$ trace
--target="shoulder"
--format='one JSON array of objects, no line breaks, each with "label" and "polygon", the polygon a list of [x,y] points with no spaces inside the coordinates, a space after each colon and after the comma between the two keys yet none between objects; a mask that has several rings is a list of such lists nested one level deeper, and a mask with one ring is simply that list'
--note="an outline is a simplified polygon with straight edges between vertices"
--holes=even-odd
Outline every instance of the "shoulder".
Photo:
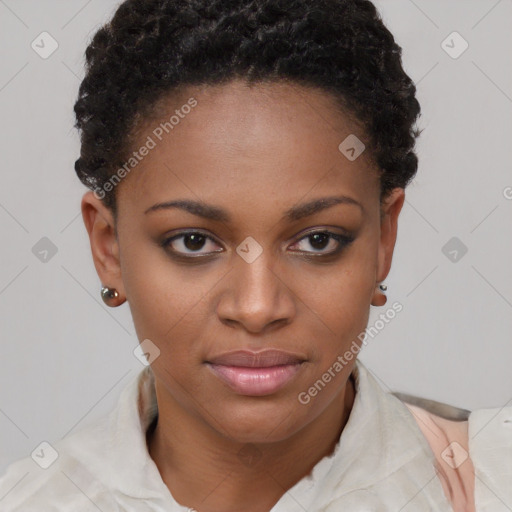
[{"label": "shoulder", "polygon": [[475,481],[478,510],[508,511],[512,509],[512,405],[500,408],[488,408],[472,411],[468,421],[469,452],[475,468]]},{"label": "shoulder", "polygon": [[114,408],[106,415],[96,420],[91,424],[53,443],[40,443],[30,455],[11,464],[0,478],[0,512],[38,512],[43,509],[55,512],[67,512],[74,509],[84,512],[101,510],[115,512],[119,509],[119,500],[129,499],[132,503],[139,502],[142,496],[152,496],[155,477],[159,471],[148,455],[145,434],[148,424],[157,412],[156,399],[152,382],[151,366],[145,366],[123,389]]},{"label": "shoulder", "polygon": [[462,510],[466,511],[475,510],[475,503],[479,510],[502,510],[494,507],[501,506],[504,502],[512,509],[512,495],[510,483],[512,479],[512,406],[500,408],[479,409],[471,411],[439,402],[400,393],[392,393],[404,402],[430,446],[436,461],[436,471],[441,481],[443,488],[455,511]]},{"label": "shoulder", "polygon": [[74,510],[98,512],[98,506],[103,510],[116,510],[105,482],[106,469],[101,467],[101,454],[105,449],[103,441],[104,421],[100,421],[76,434],[54,443],[43,442],[28,456],[13,462],[0,477],[0,511],[5,512],[40,512],[42,504],[52,504],[52,508],[55,512]]},{"label": "shoulder", "polygon": [[151,462],[147,450],[143,431],[156,412],[156,402],[153,398],[150,367],[148,366],[132,378],[121,393],[114,409],[91,424],[51,444],[46,442],[39,444],[30,455],[11,464],[0,478],[0,512],[39,512],[50,504],[52,512],[66,512],[73,510],[98,512],[98,509],[111,512],[115,512],[120,508],[117,504],[120,496],[133,495],[136,500],[141,494],[141,489],[149,484],[146,479]]},{"label": "shoulder", "polygon": [[455,511],[470,511],[475,510],[471,506],[475,501],[474,492],[474,465],[470,455],[468,430],[469,420],[458,420],[448,419],[416,405],[405,403],[415,419],[419,428],[428,442],[435,459],[435,468],[446,495]]}]

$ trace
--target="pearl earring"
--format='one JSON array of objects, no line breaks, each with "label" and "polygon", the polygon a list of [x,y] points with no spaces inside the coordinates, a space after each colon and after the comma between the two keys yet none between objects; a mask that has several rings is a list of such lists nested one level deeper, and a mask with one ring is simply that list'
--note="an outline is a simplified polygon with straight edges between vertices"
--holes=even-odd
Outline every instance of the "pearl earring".
[{"label": "pearl earring", "polygon": [[104,302],[107,306],[114,307],[119,304],[113,304],[113,301],[119,297],[119,294],[115,288],[111,288],[103,286],[101,288],[101,296]]}]

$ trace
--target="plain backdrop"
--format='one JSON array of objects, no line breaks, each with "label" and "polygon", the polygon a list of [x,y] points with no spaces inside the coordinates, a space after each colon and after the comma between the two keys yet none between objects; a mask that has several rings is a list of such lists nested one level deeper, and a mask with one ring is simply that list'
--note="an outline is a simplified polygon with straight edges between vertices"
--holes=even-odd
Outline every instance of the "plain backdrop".
[{"label": "plain backdrop", "polygon": [[[424,129],[417,146],[420,163],[417,177],[409,189],[401,218],[393,268],[387,280],[389,303],[400,302],[404,309],[369,341],[359,356],[385,389],[407,392],[469,409],[504,406],[512,401],[512,234],[512,62],[512,0],[383,0],[376,2],[388,27],[402,47],[404,67],[416,84],[423,113],[418,126]],[[74,127],[73,106],[83,72],[84,50],[93,33],[112,15],[118,2],[107,0],[0,0],[0,37],[2,60],[0,71],[0,109],[1,119],[0,156],[1,179],[0,196],[1,259],[0,272],[1,352],[0,391],[0,472],[12,461],[28,454],[42,441],[53,441],[86,426],[112,409],[122,389],[143,367],[133,354],[137,341],[127,303],[116,309],[107,308],[100,299],[100,282],[93,265],[89,243],[80,212],[80,199],[86,189],[77,179],[73,166],[79,152],[78,136]],[[59,44],[56,52],[44,59],[30,46],[45,31]],[[382,310],[373,307],[369,325],[374,325]],[[49,251],[41,262],[41,246]]]}]

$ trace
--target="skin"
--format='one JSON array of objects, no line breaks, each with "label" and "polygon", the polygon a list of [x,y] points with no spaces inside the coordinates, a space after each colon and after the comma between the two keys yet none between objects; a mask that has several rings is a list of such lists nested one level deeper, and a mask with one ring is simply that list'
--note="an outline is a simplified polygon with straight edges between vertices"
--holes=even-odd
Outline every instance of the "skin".
[{"label": "skin", "polygon": [[[224,85],[192,87],[161,104],[157,116],[141,125],[135,136],[137,149],[157,125],[193,96],[199,104],[155,147],[117,187],[118,219],[89,191],[82,199],[82,214],[90,238],[93,260],[102,283],[119,291],[118,303],[128,301],[139,340],[150,339],[161,352],[152,363],[160,417],[153,435],[148,435],[148,450],[176,501],[201,512],[268,511],[288,489],[309,473],[319,460],[332,452],[347,421],[354,401],[354,384],[350,375],[355,363],[355,357],[305,406],[298,401],[298,394],[309,389],[366,328],[371,304],[381,304],[376,288],[389,273],[404,189],[394,189],[381,204],[379,180],[367,151],[351,163],[337,147],[352,132],[365,141],[363,129],[337,110],[331,97],[322,91],[284,83],[268,83],[250,87],[239,80]],[[287,386],[268,396],[245,396],[233,391],[206,367],[205,360],[225,352],[244,348],[254,350],[274,348],[300,354],[306,361]],[[153,204],[179,199],[191,199],[224,208],[232,218],[229,222],[209,220],[176,208],[144,213]],[[295,205],[331,196],[347,196],[359,204],[340,203],[292,222],[282,215]],[[306,233],[325,230],[354,237],[337,256],[324,256],[340,245],[332,238],[315,247]],[[164,249],[158,243],[182,230],[198,230],[214,238],[194,247],[183,236]],[[264,251],[254,262],[248,264],[235,250],[250,235]],[[206,258],[172,259],[172,250],[190,255],[194,249]]]}]

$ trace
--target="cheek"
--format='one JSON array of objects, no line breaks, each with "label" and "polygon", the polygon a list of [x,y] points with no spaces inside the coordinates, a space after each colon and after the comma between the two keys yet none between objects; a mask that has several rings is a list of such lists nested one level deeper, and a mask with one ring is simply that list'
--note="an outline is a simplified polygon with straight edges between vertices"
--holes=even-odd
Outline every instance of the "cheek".
[{"label": "cheek", "polygon": [[[174,361],[193,358],[193,352],[197,348],[194,341],[204,337],[204,329],[217,326],[211,304],[212,296],[219,288],[219,280],[226,270],[215,265],[181,266],[171,261],[164,250],[149,243],[141,235],[138,243],[135,234],[130,233],[129,242],[123,246],[121,237],[121,266],[124,284],[137,335],[139,340],[149,339],[155,343],[163,353],[172,351]],[[306,337],[314,336],[319,358],[329,357],[351,343],[366,326],[370,303],[375,284],[375,273],[377,258],[377,242],[375,234],[368,232],[358,238],[343,257],[335,264],[323,267],[302,265],[283,268],[283,280],[290,283],[291,295],[297,307],[295,320]],[[321,351],[317,339],[322,339]]]},{"label": "cheek", "polygon": [[194,310],[193,305],[199,302],[204,292],[197,282],[191,282],[186,272],[180,270],[176,265],[172,265],[166,257],[164,250],[157,247],[153,247],[147,243],[131,244],[124,253],[121,247],[121,265],[123,280],[129,305],[137,333],[140,340],[148,338],[161,346],[174,337],[175,332],[183,322]]},{"label": "cheek", "polygon": [[316,313],[310,316],[310,332],[314,332],[314,323],[318,329],[318,339],[322,340],[321,345],[316,344],[317,348],[315,355],[327,365],[351,346],[354,340],[360,345],[359,335],[365,330],[369,317],[370,305],[374,291],[377,265],[377,245],[371,238],[368,243],[360,243],[335,267],[329,275],[320,280],[309,294],[309,298],[306,302],[309,310]]},{"label": "cheek", "polygon": [[357,268],[351,268],[341,271],[336,282],[331,285],[331,292],[329,301],[325,301],[323,308],[329,321],[335,326],[336,332],[345,331],[351,331],[353,327],[361,327],[361,322],[367,319],[370,304],[375,284],[375,264],[368,260],[364,261],[360,258],[358,258]]}]

